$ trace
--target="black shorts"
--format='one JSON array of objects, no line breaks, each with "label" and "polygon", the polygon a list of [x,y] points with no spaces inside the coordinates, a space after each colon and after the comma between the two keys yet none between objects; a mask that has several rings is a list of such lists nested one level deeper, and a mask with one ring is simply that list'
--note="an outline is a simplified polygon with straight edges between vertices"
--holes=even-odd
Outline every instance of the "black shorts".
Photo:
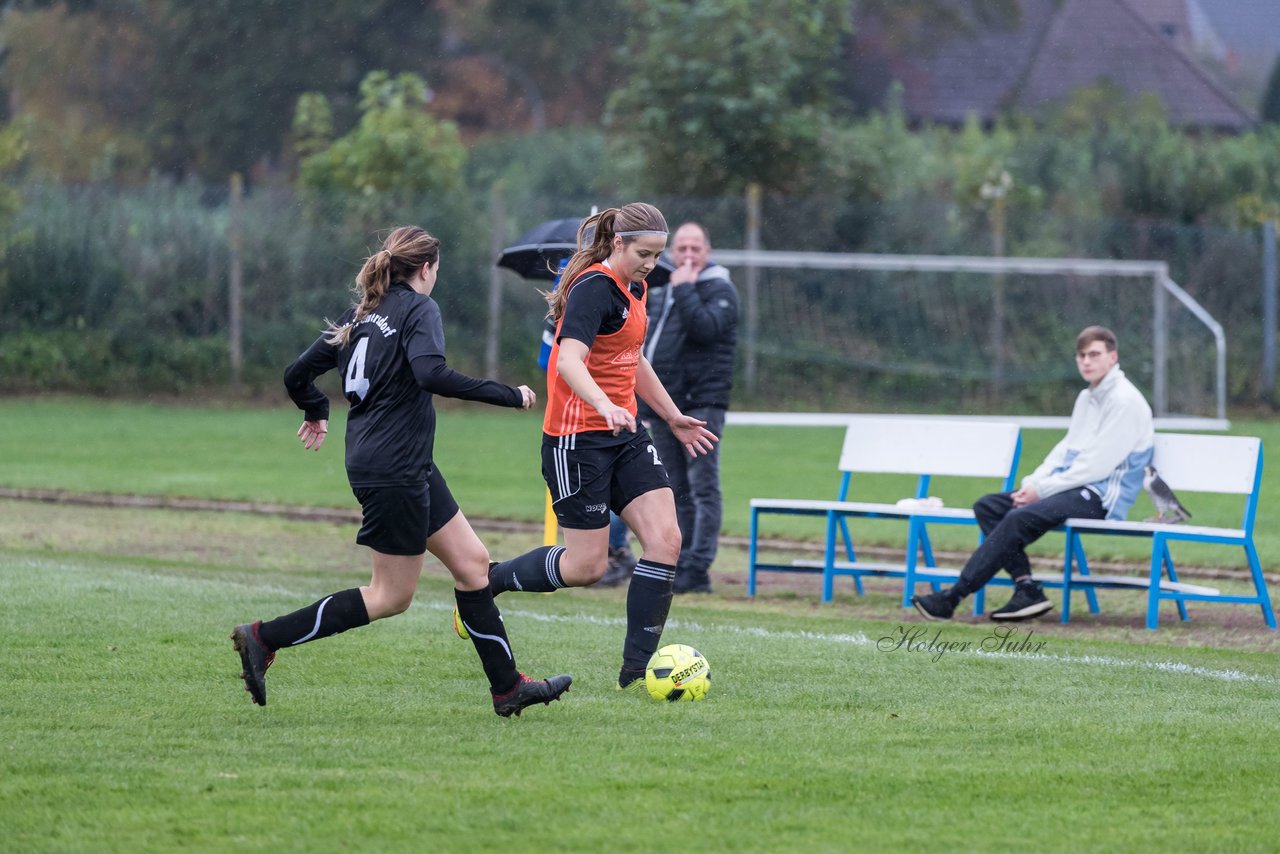
[{"label": "black shorts", "polygon": [[439,530],[457,514],[459,508],[439,470],[432,465],[426,481],[415,484],[365,487],[353,487],[353,492],[362,507],[362,524],[355,541],[383,554],[396,555],[419,555],[425,553],[427,539]]},{"label": "black shorts", "polygon": [[553,509],[560,527],[568,529],[596,529],[606,527],[610,521],[609,510],[618,513],[636,497],[657,489],[670,487],[666,470],[658,456],[647,430],[640,428],[634,433],[622,433],[622,443],[601,445],[599,434],[587,433],[559,437],[545,436],[542,451],[542,473],[553,498]]}]

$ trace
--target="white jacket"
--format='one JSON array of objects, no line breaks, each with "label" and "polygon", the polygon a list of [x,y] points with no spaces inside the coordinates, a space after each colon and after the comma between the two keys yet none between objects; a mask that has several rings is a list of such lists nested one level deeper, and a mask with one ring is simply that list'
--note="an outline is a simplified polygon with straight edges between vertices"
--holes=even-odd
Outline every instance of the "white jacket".
[{"label": "white jacket", "polygon": [[1117,363],[1095,387],[1082,390],[1076,400],[1066,436],[1057,444],[1038,468],[1022,480],[1022,487],[1034,489],[1041,499],[1075,488],[1087,487],[1099,495],[1110,519],[1123,519],[1142,488],[1143,470],[1153,457],[1154,430],[1151,409],[1142,394],[1126,377]]}]

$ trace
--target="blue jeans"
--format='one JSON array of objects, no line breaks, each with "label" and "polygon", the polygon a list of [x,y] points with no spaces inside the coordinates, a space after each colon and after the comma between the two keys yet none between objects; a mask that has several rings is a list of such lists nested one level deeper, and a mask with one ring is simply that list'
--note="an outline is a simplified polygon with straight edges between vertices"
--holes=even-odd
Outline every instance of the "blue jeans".
[{"label": "blue jeans", "polygon": [[[682,536],[683,544],[677,568],[678,573],[690,572],[699,573],[707,571],[715,561],[722,519],[722,500],[719,469],[719,444],[715,445],[710,453],[692,458],[663,421],[655,418],[649,424],[655,447],[666,470],[674,492],[678,521]],[[723,437],[726,409],[717,407],[699,407],[686,410],[685,414],[706,422],[706,428],[719,437]]]},{"label": "blue jeans", "polygon": [[629,529],[621,517],[616,514],[611,513],[609,532],[609,550],[620,550],[628,547],[629,533]]}]

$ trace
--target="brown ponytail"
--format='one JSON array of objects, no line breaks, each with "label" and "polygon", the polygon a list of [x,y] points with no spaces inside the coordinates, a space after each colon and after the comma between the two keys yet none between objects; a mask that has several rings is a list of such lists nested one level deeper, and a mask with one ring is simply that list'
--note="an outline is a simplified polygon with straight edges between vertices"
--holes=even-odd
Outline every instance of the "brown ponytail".
[{"label": "brown ponytail", "polygon": [[[669,231],[665,219],[657,207],[641,202],[633,202],[618,208],[609,208],[590,217],[581,224],[577,236],[577,250],[571,258],[560,279],[560,286],[553,291],[542,291],[549,307],[547,317],[557,323],[563,315],[569,289],[576,277],[593,264],[602,262],[612,254],[614,237],[619,233],[637,231]],[[589,245],[583,246],[584,237],[594,228],[594,233]],[[623,236],[624,245],[635,240],[635,236]]]},{"label": "brown ponytail", "polygon": [[438,262],[440,241],[420,227],[402,226],[391,231],[380,250],[367,257],[356,278],[353,290],[356,313],[352,322],[341,327],[327,321],[325,332],[327,342],[340,347],[349,343],[352,327],[380,305],[394,281],[409,281],[425,265],[433,265]]}]

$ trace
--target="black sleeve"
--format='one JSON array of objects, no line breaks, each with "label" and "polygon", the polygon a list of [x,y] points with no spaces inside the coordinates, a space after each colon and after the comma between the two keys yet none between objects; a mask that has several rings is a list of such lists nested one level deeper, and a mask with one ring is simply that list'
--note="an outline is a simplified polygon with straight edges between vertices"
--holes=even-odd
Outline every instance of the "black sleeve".
[{"label": "black sleeve", "polygon": [[329,416],[329,399],[315,384],[315,379],[337,366],[337,348],[326,342],[322,335],[285,370],[284,383],[289,396],[298,408],[303,410],[307,421],[327,420]]},{"label": "black sleeve", "polygon": [[590,347],[607,322],[616,311],[615,296],[616,287],[608,276],[597,272],[580,279],[572,287],[567,297],[563,322],[560,329],[560,339],[571,338],[582,342]]},{"label": "black sleeve", "polygon": [[689,338],[698,343],[709,343],[720,339],[737,324],[739,311],[738,297],[735,287],[727,280],[713,279],[704,285],[697,283],[673,288],[677,308],[684,318],[684,325]]},{"label": "black sleeve", "polygon": [[451,369],[441,355],[419,355],[412,360],[411,365],[415,379],[421,388],[431,393],[447,397],[481,402],[499,406],[518,408],[523,404],[523,397],[519,389],[491,380],[474,378]]},{"label": "black sleeve", "polygon": [[442,318],[438,304],[432,299],[428,297],[416,299],[403,321],[401,333],[404,337],[402,343],[406,358],[412,363],[421,356],[428,355],[443,357],[445,353],[445,344]]}]

